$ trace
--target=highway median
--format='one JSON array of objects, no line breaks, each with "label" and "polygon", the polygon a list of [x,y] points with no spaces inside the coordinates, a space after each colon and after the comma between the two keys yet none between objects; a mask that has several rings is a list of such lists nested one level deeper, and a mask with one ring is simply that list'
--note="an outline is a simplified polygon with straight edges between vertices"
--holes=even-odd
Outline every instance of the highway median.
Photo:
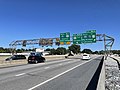
[{"label": "highway median", "polygon": [[[16,60],[5,61],[5,59],[9,56],[1,56],[0,59],[0,68],[11,67],[12,66],[23,65],[28,64],[27,59],[28,58],[24,59]],[[44,56],[46,60],[46,61],[55,60],[60,60],[65,59],[65,56],[67,55],[50,55],[48,56]]]}]

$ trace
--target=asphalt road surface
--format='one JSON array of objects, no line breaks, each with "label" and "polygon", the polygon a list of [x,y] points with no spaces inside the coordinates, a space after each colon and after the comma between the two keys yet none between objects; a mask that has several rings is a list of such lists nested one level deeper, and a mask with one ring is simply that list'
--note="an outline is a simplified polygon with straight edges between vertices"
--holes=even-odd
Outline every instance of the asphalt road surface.
[{"label": "asphalt road surface", "polygon": [[89,83],[97,68],[102,58],[102,56],[94,56],[90,59],[92,60],[82,60],[78,57],[73,58],[71,59],[67,59],[47,62],[43,63],[33,64],[28,64],[26,65],[13,67],[5,68],[0,69],[0,90],[85,90]]}]

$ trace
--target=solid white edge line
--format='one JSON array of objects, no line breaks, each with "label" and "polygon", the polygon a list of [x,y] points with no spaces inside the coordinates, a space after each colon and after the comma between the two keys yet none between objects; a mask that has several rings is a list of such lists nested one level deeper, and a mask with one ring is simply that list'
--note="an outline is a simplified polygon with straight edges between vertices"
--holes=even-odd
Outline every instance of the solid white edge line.
[{"label": "solid white edge line", "polygon": [[66,62],[69,63],[71,62]]},{"label": "solid white edge line", "polygon": [[49,69],[51,67],[46,67],[43,69]]},{"label": "solid white edge line", "polygon": [[87,61],[76,66],[72,68],[67,70],[67,71],[61,73],[45,81],[27,90],[32,90],[48,82],[56,78],[57,78],[62,75],[78,67],[86,63],[92,61],[90,60],[91,61]]},{"label": "solid white edge line", "polygon": [[63,63],[59,64],[60,66],[64,64],[61,64]]},{"label": "solid white edge line", "polygon": [[21,76],[27,73],[23,73],[15,75],[16,76]]}]

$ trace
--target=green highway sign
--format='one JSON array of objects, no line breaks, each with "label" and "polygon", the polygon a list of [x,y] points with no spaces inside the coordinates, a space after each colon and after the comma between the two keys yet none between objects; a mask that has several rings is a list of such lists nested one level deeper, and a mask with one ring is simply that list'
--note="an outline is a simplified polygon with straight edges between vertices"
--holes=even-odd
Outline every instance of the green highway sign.
[{"label": "green highway sign", "polygon": [[73,34],[73,44],[81,44],[81,40],[82,34]]},{"label": "green highway sign", "polygon": [[82,33],[82,40],[81,38],[83,44],[84,43],[96,43],[96,30],[92,30],[88,31],[86,33]]},{"label": "green highway sign", "polygon": [[96,33],[96,30],[88,30],[90,31],[86,31],[86,33]]},{"label": "green highway sign", "polygon": [[[73,34],[72,40],[73,38],[73,44],[77,44],[88,43],[96,43],[96,30],[90,30],[88,31],[84,32],[86,33],[78,34]],[[61,45],[70,44],[70,32],[65,32],[67,33],[60,33],[60,43]]]},{"label": "green highway sign", "polygon": [[65,32],[67,33],[60,33],[60,44],[70,44],[70,32]]}]

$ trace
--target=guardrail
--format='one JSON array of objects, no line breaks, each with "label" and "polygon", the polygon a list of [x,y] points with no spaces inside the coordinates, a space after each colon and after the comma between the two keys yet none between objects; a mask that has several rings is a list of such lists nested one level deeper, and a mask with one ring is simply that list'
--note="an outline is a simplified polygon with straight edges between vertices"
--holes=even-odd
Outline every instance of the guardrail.
[{"label": "guardrail", "polygon": [[112,57],[111,58],[113,59],[117,62],[119,70],[120,70],[120,63],[116,58]]}]

